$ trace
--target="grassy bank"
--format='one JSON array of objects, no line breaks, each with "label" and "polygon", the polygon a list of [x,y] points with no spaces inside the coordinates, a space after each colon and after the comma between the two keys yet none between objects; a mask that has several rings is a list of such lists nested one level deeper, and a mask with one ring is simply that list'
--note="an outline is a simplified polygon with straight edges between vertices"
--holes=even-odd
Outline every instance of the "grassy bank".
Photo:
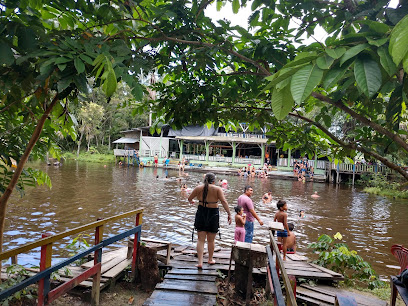
[{"label": "grassy bank", "polygon": [[391,189],[386,189],[378,187],[367,187],[362,190],[365,192],[378,195],[391,197],[398,198],[408,199],[408,190],[402,191]]},{"label": "grassy bank", "polygon": [[85,152],[79,154],[79,156],[73,153],[67,152],[63,154],[63,158],[67,160],[73,160],[89,162],[102,163],[114,163],[115,159],[114,155],[112,154],[87,153]]}]

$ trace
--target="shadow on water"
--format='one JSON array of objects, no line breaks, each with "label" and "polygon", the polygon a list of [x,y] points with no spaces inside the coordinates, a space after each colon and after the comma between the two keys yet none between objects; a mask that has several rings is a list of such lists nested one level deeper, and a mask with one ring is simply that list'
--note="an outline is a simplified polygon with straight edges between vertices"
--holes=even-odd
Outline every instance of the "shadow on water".
[{"label": "shadow on water", "polygon": [[[4,249],[9,249],[39,239],[44,232],[61,232],[94,221],[98,218],[104,218],[142,207],[145,207],[142,236],[167,240],[180,244],[191,244],[191,236],[196,207],[188,203],[187,194],[180,191],[180,184],[177,171],[163,169],[108,166],[73,162],[68,162],[61,167],[51,167],[41,166],[51,177],[53,186],[51,190],[43,187],[28,190],[22,199],[15,194],[8,205]],[[349,246],[371,263],[377,272],[383,275],[395,274],[396,270],[384,266],[398,264],[389,251],[392,244],[408,244],[408,205],[402,200],[392,199],[366,194],[355,188],[317,183],[240,177],[217,175],[217,180],[227,178],[229,183],[224,192],[232,212],[237,198],[243,191],[245,185],[251,185],[254,189],[253,199],[257,213],[265,221],[273,219],[278,198],[287,200],[289,218],[294,222],[299,251],[308,253],[307,245],[325,233],[331,235],[340,232]],[[226,212],[221,208],[220,222],[221,230],[221,240],[217,235],[217,245],[228,246],[233,242],[234,224],[228,225]],[[128,218],[106,226],[104,233],[105,237],[115,234],[132,226],[135,220]],[[203,173],[191,172],[181,180],[191,189],[203,180]],[[267,229],[256,223],[254,242],[266,244],[269,240]],[[69,237],[62,242],[56,243],[53,249],[56,259],[66,257],[68,252],[63,248],[75,237]],[[39,249],[32,253],[19,256],[19,262],[38,265]],[[273,192],[273,203],[263,204],[261,198],[269,189]],[[305,210],[306,218],[298,220],[299,210]],[[311,196],[315,190],[321,197],[314,200]]]}]

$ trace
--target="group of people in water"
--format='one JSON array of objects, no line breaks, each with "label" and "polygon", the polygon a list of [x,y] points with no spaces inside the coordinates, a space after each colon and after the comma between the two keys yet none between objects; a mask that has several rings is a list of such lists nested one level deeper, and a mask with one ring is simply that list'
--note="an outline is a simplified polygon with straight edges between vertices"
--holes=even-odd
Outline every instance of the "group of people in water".
[{"label": "group of people in water", "polygon": [[314,174],[314,170],[313,166],[309,165],[307,161],[302,161],[295,161],[293,165],[293,170],[295,177],[296,175],[299,181],[305,181],[307,177],[308,178],[313,179]]},{"label": "group of people in water", "polygon": [[[215,237],[219,230],[219,212],[218,203],[220,201],[228,216],[228,224],[232,223],[231,212],[224,194],[221,180],[221,186],[217,186],[214,173],[207,173],[204,177],[204,184],[200,184],[194,188],[188,197],[188,201],[192,204],[195,203],[194,199],[198,199],[198,206],[195,217],[194,227],[198,234],[197,249],[198,262],[197,268],[202,270],[203,264],[203,258],[205,242],[207,241],[208,247],[208,264],[216,264],[213,257],[215,246]],[[253,188],[247,185],[244,189],[244,193],[237,198],[237,205],[234,209],[236,213],[235,218],[236,227],[235,228],[234,238],[235,242],[239,241],[252,243],[254,232],[254,225],[255,219],[261,226],[264,224],[256,212],[251,197],[253,193]],[[296,238],[293,232],[294,224],[288,223],[287,204],[284,200],[277,201],[277,211],[274,217],[274,221],[282,223],[284,229],[277,232],[278,241],[282,243],[283,258],[285,261],[288,248],[291,252],[296,252]],[[270,191],[262,197],[263,203],[270,203],[272,200],[272,192]],[[300,211],[299,218],[305,218],[304,211]],[[312,197],[319,197],[316,192]],[[185,184],[182,188],[186,188]]]},{"label": "group of people in water", "polygon": [[266,178],[271,167],[267,164],[266,162],[262,168],[260,167],[257,169],[249,164],[248,165],[238,169],[238,176],[251,177]]}]

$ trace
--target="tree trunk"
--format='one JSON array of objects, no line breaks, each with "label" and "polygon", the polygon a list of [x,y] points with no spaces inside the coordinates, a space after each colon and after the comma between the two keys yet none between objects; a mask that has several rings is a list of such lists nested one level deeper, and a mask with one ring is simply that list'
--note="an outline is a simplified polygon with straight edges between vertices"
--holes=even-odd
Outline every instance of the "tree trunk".
[{"label": "tree trunk", "polygon": [[84,133],[82,132],[79,139],[77,143],[78,144],[77,151],[77,157],[78,157],[80,152],[80,148],[82,140]]},{"label": "tree trunk", "polygon": [[87,152],[89,152],[90,148],[90,142],[91,140],[90,135],[88,135],[87,140]]},{"label": "tree trunk", "polygon": [[[58,93],[49,106],[38,121],[37,126],[36,126],[28,144],[20,160],[18,163],[12,178],[7,188],[3,194],[0,199],[0,252],[2,252],[3,241],[3,237],[5,222],[6,210],[8,201],[19,179],[25,165],[34,146],[40,137],[44,125],[51,111],[55,105],[59,100]],[[0,263],[0,270],[1,268],[1,261]]]}]

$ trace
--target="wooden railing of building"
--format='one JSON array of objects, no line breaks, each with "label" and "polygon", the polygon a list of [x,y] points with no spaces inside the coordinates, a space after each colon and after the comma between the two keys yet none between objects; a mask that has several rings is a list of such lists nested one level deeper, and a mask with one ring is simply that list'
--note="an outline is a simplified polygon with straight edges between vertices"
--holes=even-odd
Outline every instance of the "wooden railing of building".
[{"label": "wooden railing of building", "polygon": [[[274,289],[275,301],[277,305],[284,305],[283,300],[282,290],[280,286],[279,278],[279,274],[281,275],[284,285],[286,293],[286,305],[297,306],[297,304],[294,292],[294,288],[296,285],[296,283],[292,284],[286,271],[284,266],[282,257],[281,256],[277,245],[271,230],[269,230],[270,240],[270,244],[267,248],[268,261],[268,265],[267,269],[268,273],[269,288]],[[275,253],[276,263],[274,267],[273,253]]]},{"label": "wooden railing of building", "polygon": [[[33,276],[28,278],[22,282],[0,292],[0,301],[25,288],[30,285],[39,282],[38,293],[38,305],[46,305],[59,297],[90,277],[93,277],[92,296],[91,305],[99,305],[102,252],[102,248],[113,243],[129,236],[135,234],[133,250],[132,267],[132,278],[135,278],[136,268],[136,260],[141,231],[143,208],[93,222],[55,235],[48,234],[44,234],[42,239],[11,250],[0,253],[0,261],[10,258],[16,263],[16,255],[27,252],[37,247],[41,247],[40,272]],[[86,231],[91,229],[95,229],[95,245],[80,253],[67,259],[62,261],[51,267],[52,245],[53,243],[66,237]],[[50,290],[50,275],[54,272],[87,255],[94,252],[94,266],[86,270],[81,274],[67,282],[60,285],[52,290]],[[103,230],[106,223],[132,216],[136,215],[135,226],[129,230],[123,232],[107,239],[102,240]]]}]

